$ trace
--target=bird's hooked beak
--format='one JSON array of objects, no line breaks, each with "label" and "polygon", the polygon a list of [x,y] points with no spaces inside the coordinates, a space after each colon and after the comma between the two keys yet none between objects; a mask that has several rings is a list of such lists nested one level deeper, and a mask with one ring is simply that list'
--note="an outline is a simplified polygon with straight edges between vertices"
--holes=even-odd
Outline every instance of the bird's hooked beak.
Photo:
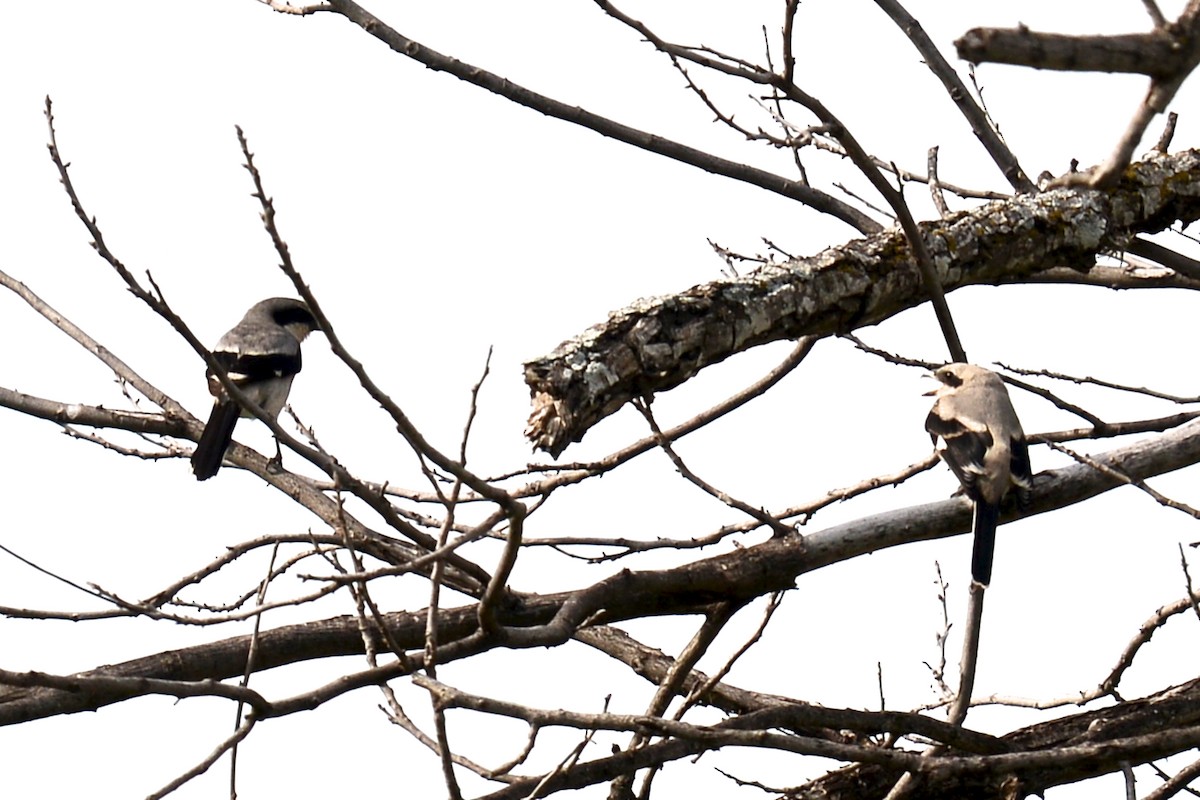
[{"label": "bird's hooked beak", "polygon": [[932,379],[938,382],[937,386],[922,394],[922,396],[935,396],[943,388],[943,384],[939,381],[934,373],[926,372],[921,377],[925,379]]}]

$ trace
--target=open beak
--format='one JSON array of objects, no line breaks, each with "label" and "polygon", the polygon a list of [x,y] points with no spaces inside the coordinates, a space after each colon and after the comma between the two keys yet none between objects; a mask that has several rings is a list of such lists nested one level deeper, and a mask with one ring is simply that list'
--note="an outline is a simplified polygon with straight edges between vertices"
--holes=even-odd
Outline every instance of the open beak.
[{"label": "open beak", "polygon": [[[936,396],[941,387],[940,381],[939,384],[929,391],[922,393],[922,396]],[[936,376],[932,373],[925,373],[921,376],[923,378],[936,380]]]}]

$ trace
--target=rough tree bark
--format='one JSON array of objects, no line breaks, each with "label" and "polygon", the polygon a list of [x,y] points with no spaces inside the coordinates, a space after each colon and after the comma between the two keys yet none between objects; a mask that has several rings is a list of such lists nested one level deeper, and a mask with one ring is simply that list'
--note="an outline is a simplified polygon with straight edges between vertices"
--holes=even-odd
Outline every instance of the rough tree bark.
[{"label": "rough tree bark", "polygon": [[[678,386],[706,367],[759,344],[807,335],[827,336],[874,324],[928,300],[903,234],[891,229],[781,266],[766,266],[743,277],[717,280],[668,296],[638,301],[524,367],[533,407],[526,434],[536,446],[557,457],[570,444],[581,439],[591,427],[630,400]],[[1182,276],[1124,274],[1122,283],[1094,263],[1098,254],[1121,252],[1137,234],[1157,232],[1177,221],[1188,223],[1200,216],[1200,152],[1188,151],[1169,156],[1155,156],[1131,166],[1118,186],[1108,189],[1065,189],[989,203],[977,209],[921,225],[945,292],[967,285],[1046,280],[1089,281],[1112,285],[1196,285]]]}]

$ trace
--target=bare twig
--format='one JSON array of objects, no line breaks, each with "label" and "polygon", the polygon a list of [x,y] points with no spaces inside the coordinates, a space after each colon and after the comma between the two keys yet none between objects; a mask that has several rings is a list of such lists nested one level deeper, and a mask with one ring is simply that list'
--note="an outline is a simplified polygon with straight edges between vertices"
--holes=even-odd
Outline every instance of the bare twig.
[{"label": "bare twig", "polygon": [[652,430],[659,440],[658,445],[670,459],[680,474],[688,481],[706,493],[733,508],[739,510],[771,528],[779,537],[793,533],[794,529],[769,514],[762,509],[753,507],[706,482],[693,472],[678,455],[662,433],[655,419],[648,399],[643,401],[635,401],[634,406],[643,416]]},{"label": "bare twig", "polygon": [[[10,290],[56,327],[105,364],[121,381],[134,387],[137,391],[166,412],[168,418],[189,422],[195,422],[194,418],[177,402],[141,376],[122,360],[83,331],[36,294],[23,283],[0,271],[0,285]],[[52,123],[49,101],[47,101],[47,114]],[[57,153],[57,144],[53,146]],[[52,141],[54,135],[51,127]]]},{"label": "bare twig", "polygon": [[[246,660],[246,666],[239,684],[247,689],[255,667],[255,659],[257,655],[262,616],[258,614],[255,618]],[[267,591],[274,573],[274,565],[278,552],[278,542],[271,550],[266,577],[261,581],[256,594],[256,603],[259,607],[264,604]],[[230,774],[229,781],[231,797],[237,797],[236,784],[239,738],[230,746]],[[235,713],[234,734],[240,731],[244,723],[244,703],[239,699]]]},{"label": "bare twig", "polygon": [[1162,12],[1158,7],[1156,0],[1143,0],[1143,3],[1154,24],[1155,28],[1164,28],[1169,24]]},{"label": "bare twig", "polygon": [[[679,693],[685,681],[700,658],[706,653],[716,637],[742,606],[738,604],[724,602],[711,609],[700,628],[693,636],[662,680],[645,713],[649,716],[664,716],[671,701]],[[626,793],[624,789],[632,783],[633,774],[616,778],[610,791],[613,797]],[[643,800],[647,799],[657,768],[651,768],[644,777],[637,796]],[[626,750],[634,750],[644,746],[650,737],[638,731],[627,746]],[[679,715],[675,715],[673,719],[680,719]]]},{"label": "bare twig", "polygon": [[978,658],[982,616],[986,586],[975,581],[971,581],[962,652],[959,668],[959,686],[955,699],[948,713],[948,720],[952,725],[961,726],[966,716],[971,703]]},{"label": "bare twig", "polygon": [[967,120],[975,134],[1015,191],[1030,194],[1035,188],[982,105],[977,104],[963,82],[919,24],[897,0],[876,0],[877,5],[886,13],[907,36],[920,53],[926,65],[942,83],[948,95]]},{"label": "bare twig", "polygon": [[757,628],[735,652],[729,656],[718,670],[706,680],[698,682],[689,692],[684,702],[672,718],[681,719],[685,713],[704,698],[716,685],[722,681],[740,658],[756,643],[760,640],[773,616],[781,604],[784,593],[778,592],[771,595]]},{"label": "bare twig", "polygon": [[[505,505],[516,503],[506,493],[473,476],[461,466],[431,446],[395,402],[376,385],[360,362],[344,347],[319,303],[292,263],[290,252],[277,227],[273,202],[266,192],[242,128],[236,126],[236,133],[245,161],[244,166],[250,175],[255,188],[254,197],[260,201],[264,226],[281,260],[280,269],[289,277],[317,320],[321,330],[335,355],[350,368],[368,394],[388,412],[401,434],[415,451],[462,480],[481,495]],[[386,499],[373,492],[332,457],[285,436],[284,440],[292,448],[333,477],[338,485],[347,489],[377,512],[395,529],[426,550],[436,549],[436,539],[418,530],[400,516]],[[454,554],[451,558],[452,565],[485,584],[491,578],[483,569]],[[274,424],[272,429],[278,437],[283,432]],[[270,416],[263,413],[260,417],[264,420]]]},{"label": "bare twig", "polygon": [[1160,153],[1167,153],[1174,135],[1176,126],[1178,119],[1178,114],[1172,111],[1167,114],[1167,121],[1154,149]]},{"label": "bare twig", "polygon": [[233,734],[219,745],[204,760],[157,791],[147,796],[147,800],[160,800],[173,792],[191,780],[207,771],[221,756],[247,737],[254,726],[255,720],[253,716],[249,716]]},{"label": "bare twig", "polygon": [[951,216],[951,212],[947,204],[938,175],[937,167],[938,163],[938,146],[929,148],[927,159],[928,185],[932,200],[942,219]]},{"label": "bare twig", "polygon": [[1110,381],[1090,376],[1078,377],[1044,369],[1027,369],[1006,364],[1002,362],[995,362],[1007,371],[1022,375],[1043,377],[1080,384],[1089,384],[1125,392],[1133,393],[1181,404],[1200,403],[1200,396],[1184,396],[1166,393],[1143,386],[1137,387]]},{"label": "bare twig", "polygon": [[936,575],[937,595],[942,614],[942,624],[935,638],[938,651],[938,661],[936,666],[925,663],[929,667],[935,682],[944,700],[952,697],[954,693],[946,681],[947,655],[946,647],[952,625],[949,618],[948,601],[948,587],[941,570],[940,563],[935,562]]},{"label": "bare twig", "polygon": [[1189,790],[1190,785],[1200,774],[1200,759],[1188,765],[1173,776],[1167,781],[1153,791],[1145,795],[1144,800],[1166,800],[1185,790]]},{"label": "bare twig", "polygon": [[1194,594],[1158,608],[1154,614],[1142,623],[1136,636],[1128,643],[1119,656],[1116,664],[1105,678],[1098,684],[1096,692],[1090,696],[1116,695],[1117,689],[1124,674],[1132,664],[1135,657],[1142,647],[1149,643],[1154,634],[1173,617],[1192,609],[1200,598]]},{"label": "bare twig", "polygon": [[796,200],[837,218],[861,232],[877,230],[881,227],[868,216],[826,193],[796,181],[739,163],[723,159],[669,139],[621,124],[583,109],[534,92],[486,70],[442,54],[404,36],[351,0],[330,0],[330,6],[369,34],[381,40],[399,54],[417,61],[432,69],[447,72],[455,77],[503,97],[515,103],[587,128],[603,135],[712,173],[748,183]]},{"label": "bare twig", "polygon": [[1192,609],[1199,620],[1200,618],[1200,602],[1197,601],[1196,595],[1186,555],[1181,543],[1178,547],[1180,556],[1181,567],[1185,580],[1185,586],[1186,592],[1185,597],[1191,600]]},{"label": "bare twig", "polygon": [[1053,442],[1046,442],[1050,447],[1100,472],[1125,484],[1138,488],[1150,496],[1161,505],[1180,511],[1196,519],[1200,519],[1200,510],[1189,505],[1172,499],[1158,492],[1150,487],[1142,480],[1131,477],[1122,471],[1110,465],[1092,457],[1077,452]]}]

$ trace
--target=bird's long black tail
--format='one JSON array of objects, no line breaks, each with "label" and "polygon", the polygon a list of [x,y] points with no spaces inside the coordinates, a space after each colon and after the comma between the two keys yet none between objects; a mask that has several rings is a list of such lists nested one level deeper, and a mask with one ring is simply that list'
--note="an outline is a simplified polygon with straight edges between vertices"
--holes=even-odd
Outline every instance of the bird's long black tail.
[{"label": "bird's long black tail", "polygon": [[996,530],[999,513],[999,506],[977,500],[974,506],[974,514],[973,531],[974,535],[971,567],[973,580],[983,585],[989,585],[991,578]]},{"label": "bird's long black tail", "polygon": [[227,400],[216,402],[203,432],[191,457],[191,465],[196,478],[201,481],[211,478],[218,472],[232,437],[239,414],[239,408],[236,403]]}]

